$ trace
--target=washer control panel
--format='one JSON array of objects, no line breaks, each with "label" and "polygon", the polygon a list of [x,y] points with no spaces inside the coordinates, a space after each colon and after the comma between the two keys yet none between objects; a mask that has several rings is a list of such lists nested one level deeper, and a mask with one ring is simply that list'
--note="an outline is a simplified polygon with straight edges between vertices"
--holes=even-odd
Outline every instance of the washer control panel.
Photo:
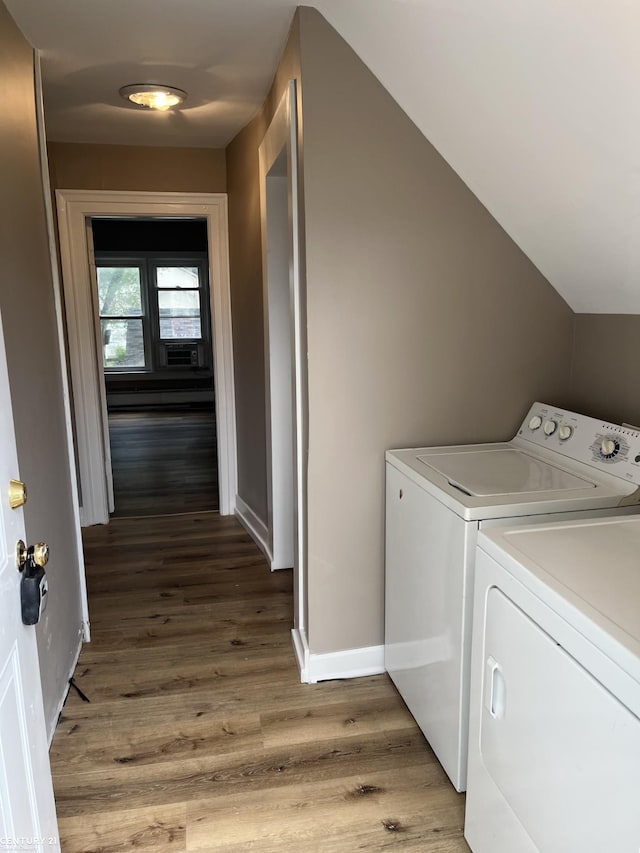
[{"label": "washer control panel", "polygon": [[534,403],[517,433],[517,437],[556,452],[567,458],[588,464],[626,480],[640,485],[640,432],[628,427],[609,423],[542,403]]}]

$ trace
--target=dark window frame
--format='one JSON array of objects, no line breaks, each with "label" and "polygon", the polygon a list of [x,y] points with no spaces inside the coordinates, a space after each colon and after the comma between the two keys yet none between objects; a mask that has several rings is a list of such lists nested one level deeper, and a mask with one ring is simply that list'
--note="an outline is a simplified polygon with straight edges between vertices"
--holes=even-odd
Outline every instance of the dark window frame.
[{"label": "dark window frame", "polygon": [[[204,360],[198,370],[212,370],[212,338],[208,256],[206,252],[160,252],[156,251],[128,252],[101,251],[95,253],[95,267],[131,266],[141,268],[141,281],[143,312],[143,330],[146,367],[104,367],[104,372],[110,375],[120,374],[161,373],[167,370],[161,360],[161,348],[165,346],[198,345],[203,348]],[[157,288],[156,269],[163,266],[197,267],[199,279],[201,338],[160,338],[160,318],[157,294],[162,291],[173,292],[174,288]],[[114,317],[104,318],[99,314],[99,319],[121,319]],[[186,292],[196,288],[185,288]]]}]

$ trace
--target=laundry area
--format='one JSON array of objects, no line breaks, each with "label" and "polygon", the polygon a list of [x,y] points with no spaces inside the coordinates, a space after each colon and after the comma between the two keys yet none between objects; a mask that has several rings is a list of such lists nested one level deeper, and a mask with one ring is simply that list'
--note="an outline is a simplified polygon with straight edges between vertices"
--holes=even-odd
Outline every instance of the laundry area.
[{"label": "laundry area", "polygon": [[[457,791],[466,791],[465,836],[474,853],[633,850],[640,833],[640,816],[634,805],[640,788],[640,677],[640,516],[640,431],[534,402],[513,439],[506,443],[387,451],[385,667]],[[616,816],[611,825],[602,821],[602,812]]]}]

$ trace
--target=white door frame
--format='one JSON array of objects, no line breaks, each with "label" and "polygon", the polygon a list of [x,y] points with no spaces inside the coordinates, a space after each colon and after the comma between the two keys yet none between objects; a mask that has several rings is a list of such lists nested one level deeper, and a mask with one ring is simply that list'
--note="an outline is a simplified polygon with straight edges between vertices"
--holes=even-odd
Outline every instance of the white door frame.
[{"label": "white door frame", "polygon": [[283,568],[277,563],[278,556],[274,541],[274,531],[286,528],[287,524],[278,519],[278,513],[291,512],[291,501],[287,501],[274,483],[273,471],[279,464],[279,456],[282,452],[282,441],[279,446],[274,431],[279,429],[277,412],[272,411],[271,398],[271,386],[274,378],[270,362],[269,282],[267,181],[269,172],[282,152],[286,152],[287,169],[288,227],[289,256],[288,261],[290,306],[291,371],[292,429],[293,445],[293,518],[288,521],[293,526],[294,548],[294,641],[304,635],[306,620],[306,418],[306,352],[303,299],[301,289],[298,179],[296,85],[294,81],[290,81],[283,95],[269,127],[259,148],[263,270],[263,300],[265,315],[265,387],[267,431],[268,539],[273,568]]},{"label": "white door frame", "polygon": [[104,435],[104,375],[102,367],[102,350],[96,331],[98,321],[97,300],[91,285],[90,253],[87,243],[86,223],[91,217],[136,218],[144,217],[205,218],[207,225],[217,430],[220,513],[226,515],[234,513],[237,486],[236,435],[235,404],[229,274],[227,194],[164,193],[86,190],[56,190],[71,379],[75,420],[75,432],[81,495],[81,519],[83,526],[109,522],[109,500],[106,445],[109,437]]}]

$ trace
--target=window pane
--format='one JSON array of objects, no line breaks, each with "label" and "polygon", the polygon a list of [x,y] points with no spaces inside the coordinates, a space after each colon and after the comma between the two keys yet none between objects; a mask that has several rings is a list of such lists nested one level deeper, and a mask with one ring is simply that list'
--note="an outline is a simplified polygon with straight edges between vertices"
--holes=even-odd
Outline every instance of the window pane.
[{"label": "window pane", "polygon": [[189,290],[191,291],[164,291],[158,293],[158,305],[160,317],[173,317],[178,316],[195,317],[199,317],[200,313],[200,295],[198,291]]},{"label": "window pane", "polygon": [[169,267],[157,267],[156,273],[157,287],[161,289],[164,288],[184,288],[191,289],[199,287],[199,274],[198,267],[192,267],[173,266]]},{"label": "window pane", "polygon": [[201,332],[201,323],[199,317],[186,317],[164,318],[160,317],[160,335],[161,339],[199,339],[202,337]]},{"label": "window pane", "polygon": [[141,294],[140,271],[139,267],[97,267],[99,302],[99,316],[143,316]]},{"label": "window pane", "polygon": [[120,368],[145,367],[145,360],[143,330],[142,320],[119,319],[115,320],[103,319],[101,323],[104,365],[107,368]]}]

